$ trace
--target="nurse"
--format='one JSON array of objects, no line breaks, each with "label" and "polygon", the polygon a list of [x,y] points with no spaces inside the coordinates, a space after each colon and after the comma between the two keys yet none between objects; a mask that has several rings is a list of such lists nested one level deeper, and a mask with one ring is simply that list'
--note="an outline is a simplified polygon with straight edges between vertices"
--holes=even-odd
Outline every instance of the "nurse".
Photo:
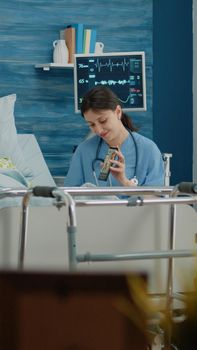
[{"label": "nurse", "polygon": [[[164,166],[161,153],[156,144],[151,140],[139,134],[131,119],[123,111],[118,97],[108,88],[103,86],[98,86],[87,92],[83,99],[81,107],[81,113],[91,130],[93,135],[82,142],[77,148],[73,155],[69,169],[64,184],[66,187],[75,186],[80,186],[86,183],[91,183],[97,186],[125,186],[127,187],[139,185],[146,186],[164,186]],[[99,176],[104,159],[110,146],[117,147],[115,160],[111,160],[110,173],[106,181],[99,180]]]}]

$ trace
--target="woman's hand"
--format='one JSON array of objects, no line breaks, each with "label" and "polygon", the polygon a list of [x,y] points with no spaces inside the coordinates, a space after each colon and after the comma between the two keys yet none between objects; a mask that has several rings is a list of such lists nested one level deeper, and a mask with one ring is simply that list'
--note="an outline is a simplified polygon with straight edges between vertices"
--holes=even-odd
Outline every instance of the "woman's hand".
[{"label": "woman's hand", "polygon": [[110,160],[110,163],[113,165],[110,167],[110,171],[113,176],[124,186],[128,187],[132,186],[136,186],[136,183],[132,180],[134,179],[128,180],[125,174],[125,160],[123,155],[119,148],[116,152],[116,156],[114,160]]}]

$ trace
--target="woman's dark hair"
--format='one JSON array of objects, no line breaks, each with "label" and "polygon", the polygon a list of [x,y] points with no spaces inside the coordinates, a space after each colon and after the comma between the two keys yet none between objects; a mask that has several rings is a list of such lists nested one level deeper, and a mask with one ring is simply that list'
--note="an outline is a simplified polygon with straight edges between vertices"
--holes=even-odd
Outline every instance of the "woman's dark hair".
[{"label": "woman's dark hair", "polygon": [[[119,104],[121,107],[121,103],[119,99],[113,91],[106,87],[102,86],[98,86],[94,88],[90,90],[89,90],[83,98],[81,106],[81,113],[84,118],[84,113],[91,109],[94,111],[102,110],[106,110],[108,109],[114,111]],[[133,123],[131,119],[122,111],[122,115],[121,120],[125,128],[129,129],[132,131],[137,131],[138,129]]]}]

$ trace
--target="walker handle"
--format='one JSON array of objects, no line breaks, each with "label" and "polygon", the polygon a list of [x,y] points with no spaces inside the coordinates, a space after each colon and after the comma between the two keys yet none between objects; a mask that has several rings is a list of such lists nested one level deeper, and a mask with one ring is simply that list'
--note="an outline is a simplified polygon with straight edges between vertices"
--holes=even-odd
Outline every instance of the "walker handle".
[{"label": "walker handle", "polygon": [[35,186],[32,190],[33,195],[35,196],[46,197],[50,197],[54,198],[53,191],[57,189],[57,187],[41,186]]},{"label": "walker handle", "polygon": [[188,193],[197,193],[197,183],[187,182],[182,182],[178,184],[177,187],[179,191],[179,192]]}]

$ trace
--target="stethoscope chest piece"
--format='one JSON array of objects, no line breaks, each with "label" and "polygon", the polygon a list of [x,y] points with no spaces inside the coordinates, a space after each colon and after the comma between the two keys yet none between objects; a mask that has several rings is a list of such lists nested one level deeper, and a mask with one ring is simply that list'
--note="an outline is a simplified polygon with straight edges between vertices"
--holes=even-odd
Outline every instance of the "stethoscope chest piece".
[{"label": "stethoscope chest piece", "polygon": [[132,181],[133,185],[137,186],[138,184],[139,183],[137,178],[136,177],[135,175],[132,179],[129,180]]}]

